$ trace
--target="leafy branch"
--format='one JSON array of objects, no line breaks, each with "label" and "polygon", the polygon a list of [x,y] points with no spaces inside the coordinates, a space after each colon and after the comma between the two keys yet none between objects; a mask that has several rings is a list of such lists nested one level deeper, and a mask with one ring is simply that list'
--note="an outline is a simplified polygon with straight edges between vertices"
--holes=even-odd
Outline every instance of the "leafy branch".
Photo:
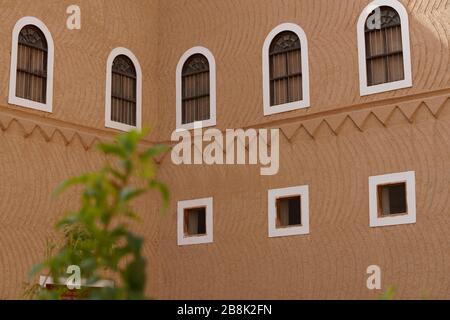
[{"label": "leafy branch", "polygon": [[[143,239],[135,234],[129,229],[128,222],[139,220],[139,216],[132,207],[132,201],[152,190],[156,190],[162,195],[163,207],[167,208],[169,201],[169,192],[166,186],[156,178],[156,165],[153,158],[169,150],[166,146],[158,145],[139,152],[139,145],[145,133],[134,131],[117,136],[114,143],[106,143],[98,145],[99,151],[115,160],[112,164],[108,163],[99,171],[68,179],[57,188],[56,194],[60,194],[70,188],[77,186],[82,188],[80,210],[69,213],[56,224],[56,229],[64,234],[64,245],[31,270],[30,275],[34,276],[45,271],[54,279],[67,277],[66,271],[69,265],[76,265],[80,267],[85,284],[83,291],[78,295],[90,299],[145,299],[146,262],[142,255]],[[50,290],[27,290],[33,298],[44,299],[60,299],[69,293],[67,287],[63,285]],[[93,290],[90,286],[105,278],[114,281],[114,287],[106,287]]]}]

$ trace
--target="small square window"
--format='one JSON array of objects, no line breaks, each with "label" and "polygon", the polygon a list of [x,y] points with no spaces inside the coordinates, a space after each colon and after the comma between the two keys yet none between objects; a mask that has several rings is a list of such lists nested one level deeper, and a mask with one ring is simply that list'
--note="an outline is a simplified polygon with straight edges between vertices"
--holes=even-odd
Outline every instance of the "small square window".
[{"label": "small square window", "polygon": [[185,209],[184,217],[185,227],[185,236],[191,236],[206,235],[206,210],[205,206],[200,208],[195,208]]},{"label": "small square window", "polygon": [[277,214],[277,228],[282,228],[296,226],[301,226],[301,196],[295,196],[293,197],[279,198],[276,200]]},{"label": "small square window", "polygon": [[397,184],[385,185],[378,186],[379,215],[380,216],[386,216],[407,214],[406,184],[405,182]]},{"label": "small square window", "polygon": [[178,201],[177,218],[178,245],[188,245],[209,243],[213,242],[213,198],[205,198],[203,199],[199,199],[183,201]]},{"label": "small square window", "polygon": [[371,177],[369,179],[369,198],[370,220],[370,226],[373,227],[416,223],[415,182],[415,172],[404,172]]},{"label": "small square window", "polygon": [[268,195],[268,217],[269,237],[279,237],[309,234],[309,186],[299,186],[295,187],[269,190]]}]

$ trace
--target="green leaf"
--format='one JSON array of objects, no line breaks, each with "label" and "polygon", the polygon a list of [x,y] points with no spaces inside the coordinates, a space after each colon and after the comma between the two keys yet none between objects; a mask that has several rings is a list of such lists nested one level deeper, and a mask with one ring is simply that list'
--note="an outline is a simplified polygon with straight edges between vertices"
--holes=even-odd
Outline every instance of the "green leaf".
[{"label": "green leaf", "polygon": [[133,170],[134,165],[133,164],[132,160],[128,159],[125,159],[121,161],[121,164],[125,171],[125,175],[126,177],[130,175]]},{"label": "green leaf", "polygon": [[79,221],[79,217],[77,214],[73,214],[71,215],[66,217],[61,220],[56,224],[56,228],[59,229],[64,228],[73,224]]},{"label": "green leaf", "polygon": [[81,184],[86,184],[92,177],[92,175],[91,174],[87,174],[85,175],[84,175],[72,178],[69,179],[60,184],[55,190],[54,193],[56,194],[60,194],[70,187]]},{"label": "green leaf", "polygon": [[143,152],[140,157],[141,157],[141,159],[145,160],[149,158],[152,158],[158,155],[168,152],[170,149],[171,148],[165,145],[156,145],[152,147]]},{"label": "green leaf", "polygon": [[40,272],[46,267],[46,263],[39,263],[35,265],[34,265],[30,271],[29,273],[29,277],[31,278],[35,276]]},{"label": "green leaf", "polygon": [[120,193],[119,199],[123,202],[127,202],[134,198],[139,196],[145,192],[146,190],[147,189],[129,187],[125,187]]},{"label": "green leaf", "polygon": [[113,155],[115,155],[121,158],[125,158],[127,157],[127,153],[126,152],[121,146],[114,144],[99,144],[98,147],[99,150],[106,154]]},{"label": "green leaf", "polygon": [[128,233],[127,237],[128,239],[128,246],[133,253],[139,253],[141,249],[143,241],[144,240],[140,237],[136,236],[131,233]]},{"label": "green leaf", "polygon": [[128,217],[133,220],[139,221],[141,220],[139,215],[136,213],[130,210],[126,210],[125,212],[125,216]]},{"label": "green leaf", "polygon": [[145,272],[145,259],[139,256],[134,259],[136,260],[131,261],[126,268],[123,273],[123,277],[127,285],[128,289],[132,292],[136,291],[137,292],[142,292],[145,288],[145,281],[146,277]]},{"label": "green leaf", "polygon": [[117,140],[119,144],[123,149],[126,153],[126,155],[133,153],[136,149],[139,142],[142,137],[141,133],[135,130],[133,130],[125,134],[121,135],[117,137]]},{"label": "green leaf", "polygon": [[109,169],[109,170],[113,176],[119,179],[119,180],[123,182],[126,181],[126,175],[121,174],[120,172],[114,169],[110,168]]},{"label": "green leaf", "polygon": [[389,287],[387,291],[381,295],[379,299],[382,300],[394,300],[395,294],[395,288],[393,287]]}]

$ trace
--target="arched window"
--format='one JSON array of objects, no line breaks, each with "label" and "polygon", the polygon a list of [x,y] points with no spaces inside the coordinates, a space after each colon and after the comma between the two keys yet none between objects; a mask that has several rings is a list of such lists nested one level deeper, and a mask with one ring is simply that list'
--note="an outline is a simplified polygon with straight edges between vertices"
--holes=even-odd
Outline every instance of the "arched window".
[{"label": "arched window", "polygon": [[376,0],[366,8],[360,18],[358,25],[358,40],[360,60],[361,95],[370,94],[412,86],[409,44],[408,18],[406,10],[397,0]]},{"label": "arched window", "polygon": [[193,123],[191,122],[207,120],[210,118],[210,96],[209,63],[206,57],[201,54],[194,54],[185,62],[182,73],[182,124]]},{"label": "arched window", "polygon": [[117,48],[111,53],[107,63],[108,67],[107,74],[106,119],[106,126],[120,130],[127,131],[136,128],[141,129],[141,73],[139,65],[135,56],[128,50],[124,48]]},{"label": "arched window", "polygon": [[35,18],[29,17],[25,17],[18,21],[13,31],[13,37],[11,67],[9,103],[50,112],[52,111],[52,89],[53,67],[53,42],[48,30],[42,22]]},{"label": "arched window", "polygon": [[303,99],[302,86],[301,50],[300,39],[293,31],[284,31],[276,36],[276,37],[272,42],[269,53],[270,65],[270,80],[271,106],[279,105],[301,100]]},{"label": "arched window", "polygon": [[207,127],[216,125],[216,106],[215,83],[215,61],[213,56],[209,50],[203,47],[196,47],[187,51],[181,58],[178,64],[176,76],[177,96],[177,105],[176,120],[178,129],[192,129],[196,123],[201,123],[201,127]]},{"label": "arched window", "polygon": [[285,23],[275,28],[267,37],[263,49],[263,74],[264,108],[264,114],[268,115],[309,107],[309,77],[308,54],[308,48],[306,36],[304,32],[299,26],[289,23]]},{"label": "arched window", "polygon": [[17,67],[16,90],[16,96],[22,98],[42,103],[46,103],[47,64],[47,58],[48,46],[44,35],[35,25],[27,25],[19,32]]},{"label": "arched window", "polygon": [[111,100],[112,98],[111,107],[111,120],[120,123],[132,126],[136,126],[136,71],[131,59],[124,55],[119,55],[114,59],[112,69],[112,87]]},{"label": "arched window", "polygon": [[400,15],[392,8],[387,6],[383,6],[378,9],[378,14],[375,10],[371,15],[379,15],[379,22],[370,23],[371,16],[366,20],[365,33],[366,57],[367,78],[368,86],[372,86],[378,84],[392,82],[404,79],[403,54]]}]

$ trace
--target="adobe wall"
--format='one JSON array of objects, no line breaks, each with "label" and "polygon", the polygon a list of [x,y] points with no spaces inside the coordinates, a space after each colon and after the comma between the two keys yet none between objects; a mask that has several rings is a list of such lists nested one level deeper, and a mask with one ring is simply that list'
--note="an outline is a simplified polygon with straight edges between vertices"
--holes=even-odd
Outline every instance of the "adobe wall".
[{"label": "adobe wall", "polygon": [[[159,175],[169,186],[172,196],[171,208],[165,216],[159,215],[159,199],[153,195],[137,204],[144,220],[136,229],[146,237],[145,253],[149,261],[148,294],[158,298],[181,299],[200,298],[278,298],[282,299],[323,298],[375,299],[381,292],[371,292],[365,287],[367,266],[377,263],[383,270],[383,290],[391,285],[397,288],[399,298],[449,298],[450,280],[446,273],[450,264],[448,251],[450,160],[450,103],[449,36],[450,6],[446,1],[431,0],[403,1],[410,13],[410,28],[413,84],[412,88],[364,97],[359,95],[356,35],[356,21],[367,1],[301,0],[272,1],[244,0],[183,0],[159,1],[133,0],[133,6],[121,0],[76,1],[82,8],[82,31],[68,31],[65,27],[65,9],[71,1],[0,1],[0,58],[0,172],[4,183],[0,184],[0,298],[20,298],[22,284],[30,267],[43,256],[46,238],[52,236],[52,226],[61,212],[77,205],[75,193],[55,200],[50,191],[68,176],[98,168],[104,159],[91,147],[98,141],[111,139],[115,131],[104,128],[104,88],[107,56],[116,46],[125,46],[135,53],[143,69],[143,124],[154,129],[149,141],[168,141],[175,124],[175,68],[182,53],[197,44],[210,48],[217,62],[217,128],[264,127],[281,128],[281,165],[279,175],[260,177],[259,167],[235,166],[174,166],[167,155],[162,161]],[[283,22],[296,22],[306,31],[309,43],[311,90],[311,108],[268,117],[263,117],[261,51],[265,37],[271,29]],[[54,113],[48,114],[7,104],[11,34],[15,22],[24,15],[33,15],[43,20],[52,33],[55,45]],[[368,198],[368,176],[409,170],[416,171],[417,224],[369,229]],[[310,185],[310,209],[311,235],[269,240],[267,233],[267,189],[304,184]],[[176,236],[176,201],[214,196],[214,244],[178,247]]]},{"label": "adobe wall", "polygon": [[[412,88],[363,97],[359,95],[356,23],[360,13],[369,1],[341,1],[325,0],[303,1],[271,1],[180,1],[161,2],[161,11],[167,15],[161,23],[161,37],[170,50],[160,58],[161,82],[160,121],[175,124],[175,113],[161,110],[175,106],[174,71],[180,55],[191,46],[206,46],[215,56],[217,67],[217,127],[221,129],[270,127],[281,128],[281,167],[278,176],[260,177],[258,167],[175,167],[167,157],[162,164],[161,177],[168,183],[176,201],[214,196],[214,244],[176,247],[176,204],[174,200],[169,222],[162,222],[158,256],[160,260],[159,293],[162,298],[298,299],[377,298],[381,292],[366,289],[366,268],[374,263],[382,268],[383,292],[391,285],[397,288],[397,298],[449,298],[450,283],[446,273],[449,265],[448,246],[450,171],[449,153],[450,71],[449,38],[450,4],[440,1],[402,1],[409,11],[413,82]],[[274,27],[283,22],[298,23],[308,35],[311,85],[311,108],[267,117],[263,117],[261,51],[266,36]],[[369,229],[368,188],[369,176],[410,170],[416,171],[417,223],[410,225]],[[269,238],[267,233],[267,190],[305,184],[310,185],[310,235],[284,238]],[[160,129],[168,140],[173,126]]]}]

